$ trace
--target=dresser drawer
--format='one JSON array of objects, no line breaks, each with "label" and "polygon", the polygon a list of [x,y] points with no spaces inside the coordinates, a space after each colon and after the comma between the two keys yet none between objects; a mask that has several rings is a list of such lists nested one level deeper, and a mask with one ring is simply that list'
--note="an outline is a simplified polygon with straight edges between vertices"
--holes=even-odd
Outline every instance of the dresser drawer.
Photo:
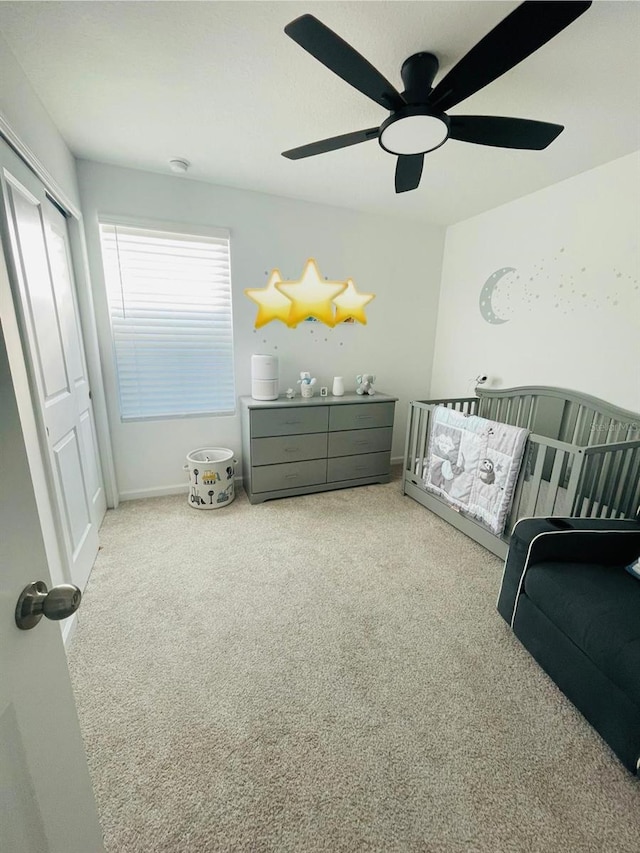
[{"label": "dresser drawer", "polygon": [[358,404],[335,405],[331,407],[329,421],[329,430],[334,431],[381,427],[392,427],[394,419],[394,402],[376,403],[364,403]]},{"label": "dresser drawer", "polygon": [[305,461],[283,464],[269,465],[252,468],[252,491],[257,493],[292,488],[303,487],[327,482],[327,459]]},{"label": "dresser drawer", "polygon": [[329,457],[336,457],[377,452],[391,450],[393,427],[377,428],[333,432],[329,433],[328,452]]},{"label": "dresser drawer", "polygon": [[316,433],[326,431],[328,427],[328,406],[315,406],[310,408],[298,407],[288,407],[251,411],[251,438],[290,435],[304,433]]},{"label": "dresser drawer", "polygon": [[390,452],[381,452],[362,455],[347,456],[338,458],[329,458],[327,469],[327,482],[334,482],[342,480],[355,479],[388,474],[390,469]]},{"label": "dresser drawer", "polygon": [[253,465],[257,466],[322,458],[327,457],[327,432],[287,436],[269,437],[253,439],[251,443],[251,456]]}]

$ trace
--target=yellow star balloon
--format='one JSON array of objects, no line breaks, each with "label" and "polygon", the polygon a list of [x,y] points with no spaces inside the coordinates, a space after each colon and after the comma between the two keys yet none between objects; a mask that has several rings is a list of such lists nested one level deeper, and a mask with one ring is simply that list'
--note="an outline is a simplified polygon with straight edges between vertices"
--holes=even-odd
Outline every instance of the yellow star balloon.
[{"label": "yellow star balloon", "polygon": [[280,271],[274,268],[265,287],[261,289],[244,289],[245,294],[259,306],[255,324],[256,329],[260,328],[273,320],[278,319],[288,325],[292,302],[276,288],[276,284],[282,281]]},{"label": "yellow star balloon", "polygon": [[369,302],[375,298],[374,294],[359,293],[356,289],[353,280],[348,279],[346,289],[333,300],[336,307],[335,322],[337,324],[351,318],[363,324],[367,324],[366,316],[364,312],[364,308]]},{"label": "yellow star balloon", "polygon": [[311,257],[306,263],[301,278],[296,281],[288,281],[276,283],[275,287],[285,296],[291,300],[291,310],[288,321],[290,327],[311,316],[331,327],[335,326],[334,307],[332,300],[346,289],[347,285],[346,281],[327,281],[322,279],[315,260]]}]

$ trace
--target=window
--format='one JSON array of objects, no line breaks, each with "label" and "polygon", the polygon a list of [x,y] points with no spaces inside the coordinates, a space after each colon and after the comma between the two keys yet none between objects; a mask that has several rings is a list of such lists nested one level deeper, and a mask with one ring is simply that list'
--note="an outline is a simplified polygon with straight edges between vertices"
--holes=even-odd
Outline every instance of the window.
[{"label": "window", "polygon": [[121,418],[125,420],[211,414],[232,414],[235,410],[229,232],[209,229],[198,234],[169,230],[155,230],[103,221],[100,225],[104,269],[118,382]]}]

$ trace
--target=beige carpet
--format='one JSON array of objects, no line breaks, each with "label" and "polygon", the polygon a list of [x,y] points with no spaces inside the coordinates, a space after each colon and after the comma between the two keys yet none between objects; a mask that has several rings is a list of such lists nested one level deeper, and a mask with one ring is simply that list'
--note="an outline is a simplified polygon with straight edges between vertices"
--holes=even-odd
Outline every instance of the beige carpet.
[{"label": "beige carpet", "polygon": [[108,513],[102,531],[102,549],[88,587],[70,657],[78,708],[109,853],[237,851],[371,851],[583,853],[637,853],[640,848],[640,786],[522,648],[494,610],[502,567],[496,558],[401,493],[396,483],[250,505],[242,492],[232,505],[213,511],[192,510],[183,496],[130,502]]}]

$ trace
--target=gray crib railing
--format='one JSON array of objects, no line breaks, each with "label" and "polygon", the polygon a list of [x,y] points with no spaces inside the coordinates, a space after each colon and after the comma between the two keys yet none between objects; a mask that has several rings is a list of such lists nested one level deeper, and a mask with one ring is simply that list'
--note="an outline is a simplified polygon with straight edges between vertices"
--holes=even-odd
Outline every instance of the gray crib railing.
[{"label": "gray crib railing", "polygon": [[[530,429],[533,434],[530,439],[530,454],[535,456],[535,444],[540,435],[563,442],[574,448],[584,448],[580,464],[569,464],[569,454],[562,463],[547,450],[540,483],[548,482],[543,505],[531,505],[531,500],[522,515],[545,515],[551,513],[549,498],[560,489],[567,489],[562,509],[563,513],[583,517],[630,518],[636,514],[640,500],[640,416],[588,395],[555,388],[529,388],[496,390],[476,388],[480,401],[477,413],[481,416]],[[535,476],[532,490],[538,485]]]},{"label": "gray crib railing", "polygon": [[525,428],[536,434],[545,436],[582,447],[640,440],[640,416],[587,395],[550,387],[522,388],[496,390],[479,387],[475,390],[479,400],[477,412],[479,416]]},{"label": "gray crib railing", "polygon": [[427,448],[427,439],[429,432],[431,412],[439,405],[448,407],[469,415],[478,414],[479,399],[475,397],[468,398],[455,398],[436,401],[414,401],[410,403],[407,425],[404,466],[405,475],[413,470],[422,471]]},{"label": "gray crib railing", "polygon": [[[586,395],[545,387],[500,390],[476,389],[477,397],[452,398],[412,402],[409,409],[404,458],[403,491],[500,556],[505,556],[511,531],[518,518],[555,515],[613,518],[635,517],[640,505],[640,417]],[[509,517],[502,537],[496,537],[478,523],[451,509],[438,497],[427,492],[424,485],[424,472],[431,415],[437,404],[460,412],[526,428],[530,431]]]},{"label": "gray crib railing", "polygon": [[586,447],[584,451],[585,462],[583,475],[573,508],[572,515],[583,517],[618,518],[634,518],[640,506],[640,440]]}]

